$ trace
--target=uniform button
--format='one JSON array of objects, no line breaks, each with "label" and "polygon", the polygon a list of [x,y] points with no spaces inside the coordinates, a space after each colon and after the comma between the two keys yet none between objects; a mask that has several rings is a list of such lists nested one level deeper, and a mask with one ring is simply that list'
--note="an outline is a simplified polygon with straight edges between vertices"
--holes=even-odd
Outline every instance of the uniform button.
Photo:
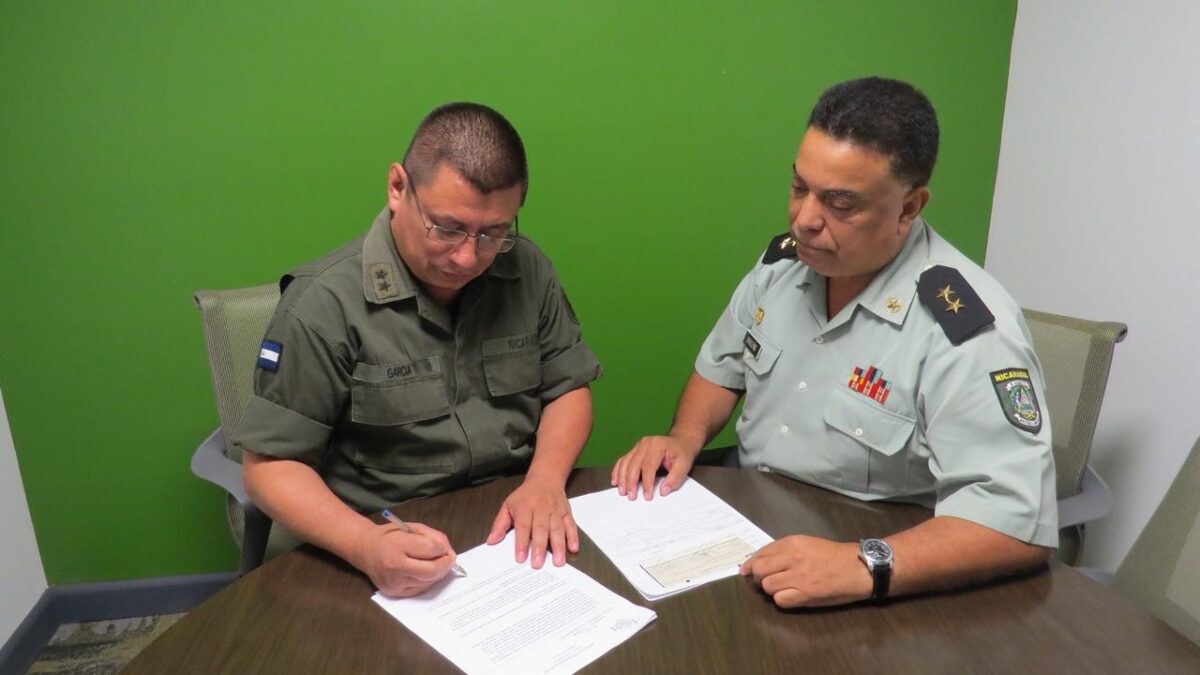
[{"label": "uniform button", "polygon": [[862,428],[856,428],[854,431],[855,437],[859,437],[863,436],[863,432],[864,433]]},{"label": "uniform button", "polygon": [[789,427],[787,425],[783,425],[780,429],[782,433],[786,433],[789,431]]},{"label": "uniform button", "polygon": [[815,342],[818,344],[823,344],[824,340],[823,336],[819,336],[815,338]]},{"label": "uniform button", "polygon": [[798,390],[803,391],[807,389],[807,383],[805,382],[800,382],[797,386]]}]

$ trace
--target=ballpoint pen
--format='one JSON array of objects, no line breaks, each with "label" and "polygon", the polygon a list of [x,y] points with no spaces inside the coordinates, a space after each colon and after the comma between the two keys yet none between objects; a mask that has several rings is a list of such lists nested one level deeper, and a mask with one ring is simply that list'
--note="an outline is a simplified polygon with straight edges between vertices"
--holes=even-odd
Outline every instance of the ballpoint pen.
[{"label": "ballpoint pen", "polygon": [[[404,532],[413,533],[413,530],[401,519],[387,509],[383,509],[382,515],[385,519],[401,528]],[[467,572],[456,562],[451,569],[460,576],[466,576]]]}]

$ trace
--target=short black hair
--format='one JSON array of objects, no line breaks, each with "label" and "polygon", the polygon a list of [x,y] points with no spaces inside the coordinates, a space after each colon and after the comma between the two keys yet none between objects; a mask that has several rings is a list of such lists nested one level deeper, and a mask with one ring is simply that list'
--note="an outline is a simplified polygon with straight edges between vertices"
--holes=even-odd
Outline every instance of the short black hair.
[{"label": "short black hair", "polygon": [[879,77],[866,77],[837,84],[826,90],[813,108],[807,125],[839,140],[847,140],[890,157],[892,175],[916,188],[928,185],[937,157],[939,138],[939,127],[933,106],[923,93],[908,83]]},{"label": "short black hair", "polygon": [[428,114],[418,126],[403,159],[403,166],[413,182],[421,186],[431,180],[440,164],[447,163],[483,194],[522,185],[522,202],[528,189],[528,172],[526,156],[521,138],[510,122],[496,110],[480,104],[464,102],[455,102],[440,106]]}]

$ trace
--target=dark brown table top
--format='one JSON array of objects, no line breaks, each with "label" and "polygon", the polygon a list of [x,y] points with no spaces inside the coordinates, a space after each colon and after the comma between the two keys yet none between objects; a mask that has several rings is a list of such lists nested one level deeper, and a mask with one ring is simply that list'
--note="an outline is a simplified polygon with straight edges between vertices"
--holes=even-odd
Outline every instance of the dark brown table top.
[{"label": "dark brown table top", "polygon": [[[881,672],[914,673],[1119,672],[1200,673],[1200,649],[1148,613],[1067,566],[1053,563],[1034,574],[957,592],[898,599],[882,606],[860,605],[818,610],[780,610],[749,579],[731,577],[652,603],[644,601],[586,536],[570,563],[629,600],[654,609],[659,617],[645,629],[583,670],[587,673],[668,673]],[[272,560],[196,607],[140,654],[124,673],[455,673],[454,666],[369,599],[375,590],[366,577],[328,553],[306,546]],[[778,476],[745,469],[695,467],[693,477],[776,538],[799,532],[846,541],[892,533],[930,517],[929,511],[915,506],[861,502]],[[442,529],[461,552],[483,542],[498,505],[521,479],[506,478],[478,487],[405,503],[394,510],[399,516]],[[571,497],[608,488],[609,469],[579,469],[567,486]]]}]

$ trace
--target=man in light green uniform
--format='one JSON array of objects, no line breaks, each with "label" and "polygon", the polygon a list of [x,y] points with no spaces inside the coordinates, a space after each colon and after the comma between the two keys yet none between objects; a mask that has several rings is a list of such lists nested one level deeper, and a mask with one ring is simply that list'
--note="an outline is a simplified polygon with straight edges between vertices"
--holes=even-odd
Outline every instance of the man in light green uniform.
[{"label": "man in light green uniform", "polygon": [[660,495],[679,487],[703,445],[723,427],[743,393],[746,401],[737,423],[740,464],[780,473],[860,499],[912,501],[933,507],[935,517],[917,527],[879,539],[844,544],[795,534],[765,547],[742,566],[780,606],[825,605],[956,586],[1035,566],[1057,545],[1057,517],[1049,420],[1039,402],[1044,380],[1019,306],[994,279],[936,234],[919,215],[930,195],[926,186],[936,158],[938,131],[934,109],[920,92],[903,83],[871,77],[836,85],[816,105],[794,163],[789,232],[776,237],[739,287],[701,349],[669,435],[643,438],[613,469],[613,483],[630,498],[652,498],[656,470],[667,468]]},{"label": "man in light green uniform", "polygon": [[388,596],[416,595],[447,573],[455,554],[443,533],[421,524],[375,526],[364,514],[410,498],[435,494],[502,475],[526,474],[525,481],[499,508],[488,542],[497,543],[511,527],[516,530],[516,560],[541,567],[549,550],[558,566],[578,547],[578,534],[564,492],[565,481],[591,429],[589,382],[601,375],[598,361],[582,340],[579,324],[548,260],[532,242],[516,234],[516,217],[528,187],[525,153],[517,131],[496,111],[475,104],[451,104],[434,110],[419,126],[402,164],[393,164],[388,175],[388,205],[364,236],[282,278],[283,296],[267,330],[255,377],[255,390],[233,440],[244,452],[244,476],[249,493],[262,510],[298,537],[334,552],[361,570]]}]

